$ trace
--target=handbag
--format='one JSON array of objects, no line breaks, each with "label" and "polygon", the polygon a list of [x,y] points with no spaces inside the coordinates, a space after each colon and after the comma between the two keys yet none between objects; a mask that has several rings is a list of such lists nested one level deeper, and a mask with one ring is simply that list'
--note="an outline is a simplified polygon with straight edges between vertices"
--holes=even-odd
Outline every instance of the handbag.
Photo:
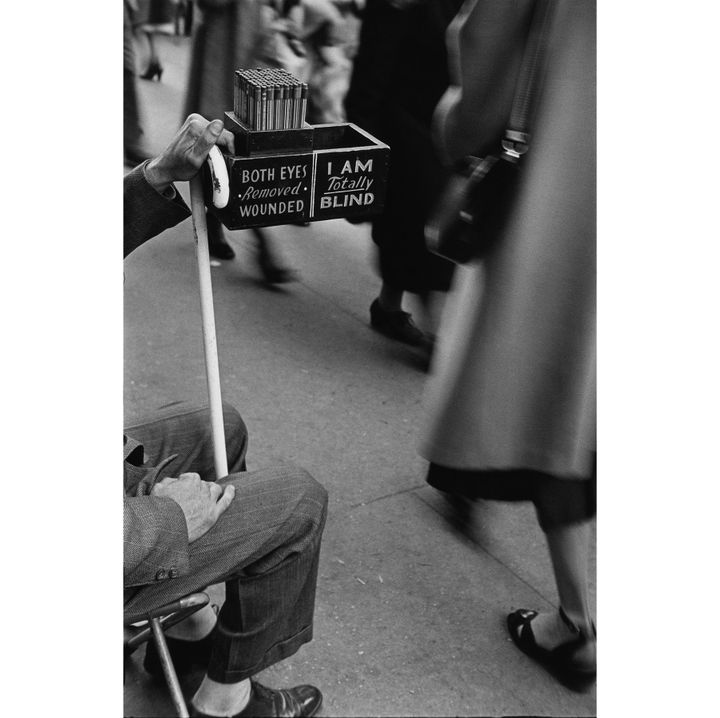
[{"label": "handbag", "polygon": [[507,219],[518,178],[521,157],[529,150],[529,122],[544,65],[546,33],[554,0],[537,0],[516,86],[510,119],[498,153],[482,157],[467,155],[449,179],[425,226],[426,245],[430,251],[459,264],[467,263],[487,252]]}]

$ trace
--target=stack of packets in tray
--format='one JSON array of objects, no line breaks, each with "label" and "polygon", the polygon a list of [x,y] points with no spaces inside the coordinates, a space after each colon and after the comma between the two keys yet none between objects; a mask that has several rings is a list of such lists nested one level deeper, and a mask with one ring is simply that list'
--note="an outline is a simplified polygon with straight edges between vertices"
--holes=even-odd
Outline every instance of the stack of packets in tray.
[{"label": "stack of packets in tray", "polygon": [[300,128],[304,127],[309,85],[300,81],[285,70],[272,68],[235,70],[234,101],[234,114],[243,124],[253,130],[276,130]]}]

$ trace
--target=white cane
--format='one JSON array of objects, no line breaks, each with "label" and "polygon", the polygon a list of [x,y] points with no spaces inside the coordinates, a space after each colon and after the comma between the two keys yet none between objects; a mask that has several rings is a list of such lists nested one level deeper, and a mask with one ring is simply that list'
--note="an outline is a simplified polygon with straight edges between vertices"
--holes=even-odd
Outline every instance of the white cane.
[{"label": "white cane", "polygon": [[[191,208],[196,246],[205,360],[216,476],[218,479],[228,475],[228,471],[221,392],[217,342],[214,312],[205,204],[200,173],[190,180]],[[213,146],[207,160],[211,174],[213,187],[213,205],[218,208],[226,207],[229,197],[229,180],[226,165],[218,148]]]}]

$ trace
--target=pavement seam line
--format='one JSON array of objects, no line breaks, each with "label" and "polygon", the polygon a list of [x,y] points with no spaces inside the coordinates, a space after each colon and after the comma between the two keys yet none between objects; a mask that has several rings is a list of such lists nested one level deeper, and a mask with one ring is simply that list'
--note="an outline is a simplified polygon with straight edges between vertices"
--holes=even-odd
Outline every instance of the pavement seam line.
[{"label": "pavement seam line", "polygon": [[399,490],[395,492],[381,496],[349,506],[346,511],[351,511],[358,508],[370,505],[379,501],[397,496],[415,491],[423,487],[423,484],[422,484],[408,488]]},{"label": "pavement seam line", "polygon": [[[489,549],[466,534],[461,533],[463,539],[479,549],[514,576],[518,580],[529,588],[549,604],[555,607],[555,602],[521,576],[514,570],[498,557],[492,553]],[[427,506],[443,519],[446,518],[437,508],[418,495],[414,494],[415,498]],[[422,486],[416,488],[423,488]]]}]

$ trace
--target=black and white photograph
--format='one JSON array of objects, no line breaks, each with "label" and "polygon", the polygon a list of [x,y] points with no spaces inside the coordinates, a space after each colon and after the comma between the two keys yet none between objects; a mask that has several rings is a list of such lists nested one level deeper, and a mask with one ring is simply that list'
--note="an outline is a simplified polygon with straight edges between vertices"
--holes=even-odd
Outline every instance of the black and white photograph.
[{"label": "black and white photograph", "polygon": [[124,2],[124,300],[125,498],[124,535],[125,714],[217,716],[495,715],[512,714],[595,715],[596,631],[595,617],[596,411],[595,308],[596,36],[595,2],[468,0],[241,0]]},{"label": "black and white photograph", "polygon": [[[22,186],[9,243],[16,282],[34,285],[32,302],[7,295],[6,353],[31,376],[13,381],[15,433],[29,435],[14,452],[30,482],[14,499],[12,545],[25,546],[7,567],[19,584],[12,603],[21,642],[13,661],[36,688],[20,687],[11,713],[134,717],[593,716],[699,714],[711,659],[682,642],[704,629],[713,569],[689,546],[712,547],[713,465],[703,458],[716,442],[717,420],[702,417],[689,402],[713,403],[715,355],[695,344],[714,334],[709,280],[681,284],[691,265],[712,274],[689,243],[712,232],[689,211],[697,202],[711,207],[713,181],[673,207],[638,171],[679,182],[681,121],[701,144],[708,89],[678,92],[674,137],[662,145],[650,131],[658,114],[641,104],[664,87],[642,46],[629,58],[639,22],[591,0],[124,0],[116,2],[62,8],[31,43],[25,20],[11,23],[26,53],[39,52],[40,73],[6,62],[37,127],[19,145]],[[54,67],[55,41],[68,50]],[[116,447],[123,429],[122,478]],[[687,206],[684,220],[668,213]]]}]

